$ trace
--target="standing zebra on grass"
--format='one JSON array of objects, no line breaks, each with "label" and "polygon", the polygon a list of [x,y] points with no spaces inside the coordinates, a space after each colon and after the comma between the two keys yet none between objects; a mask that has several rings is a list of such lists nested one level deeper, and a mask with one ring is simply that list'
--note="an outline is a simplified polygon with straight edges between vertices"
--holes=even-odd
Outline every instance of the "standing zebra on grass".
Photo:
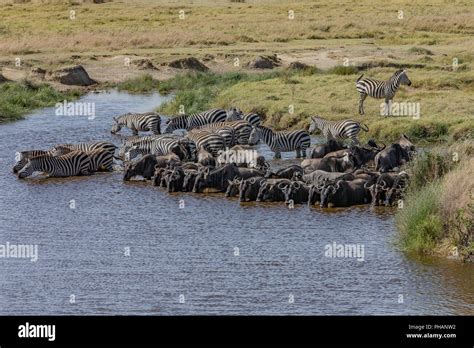
[{"label": "standing zebra on grass", "polygon": [[281,158],[281,152],[285,152],[296,151],[296,158],[306,157],[306,149],[310,147],[311,141],[309,133],[303,130],[287,131],[282,131],[276,132],[269,128],[262,126],[255,126],[250,135],[249,144],[256,144],[261,139],[266,143],[275,154],[275,158]]},{"label": "standing zebra on grass", "polygon": [[29,158],[30,158],[42,155],[54,155],[52,151],[50,150],[47,151],[43,150],[29,150],[27,151],[22,151],[17,154],[17,161],[14,166],[13,169],[13,173],[18,173],[27,163]]},{"label": "standing zebra on grass", "polygon": [[85,152],[79,151],[74,151],[64,155],[56,157],[48,154],[46,155],[42,155],[30,158],[27,163],[18,173],[18,178],[22,179],[31,175],[35,172],[44,172],[48,173],[49,177],[64,177],[82,175],[90,175],[90,157]]},{"label": "standing zebra on grass", "polygon": [[154,134],[161,134],[161,119],[158,113],[152,112],[148,112],[146,113],[129,113],[113,118],[114,122],[111,131],[112,134],[115,134],[120,131],[122,127],[126,127],[132,130],[133,135],[138,135],[138,131],[150,131]]},{"label": "standing zebra on grass", "polygon": [[202,148],[210,153],[215,157],[219,156],[220,151],[224,151],[226,146],[225,147],[225,142],[224,138],[220,135],[206,130],[198,129],[193,129],[185,136],[189,139],[195,144],[196,149]]},{"label": "standing zebra on grass", "polygon": [[309,133],[313,133],[317,129],[321,130],[323,136],[327,138],[328,140],[333,139],[337,141],[340,140],[351,139],[352,143],[359,144],[359,141],[357,137],[361,129],[368,133],[369,129],[366,125],[352,120],[332,121],[327,120],[318,116],[312,116],[310,125],[309,129]]},{"label": "standing zebra on grass", "polygon": [[251,126],[256,126],[261,124],[261,119],[259,115],[255,113],[248,113],[243,116],[243,120],[247,121]]},{"label": "standing zebra on grass", "polygon": [[171,118],[166,121],[166,126],[165,133],[171,133],[176,130],[182,129],[189,130],[200,127],[201,126],[224,121],[227,119],[227,111],[223,109],[212,109],[204,112],[188,115],[181,115]]},{"label": "standing zebra on grass", "polygon": [[406,70],[397,70],[387,81],[383,81],[367,78],[362,78],[363,74],[358,78],[355,84],[358,92],[360,93],[359,98],[359,114],[363,116],[364,112],[363,103],[367,96],[370,96],[377,99],[385,98],[386,110],[388,110],[388,115],[390,115],[390,104],[401,84],[410,86],[411,82],[408,77]]},{"label": "standing zebra on grass", "polygon": [[83,143],[71,144],[60,144],[53,147],[51,151],[53,155],[57,156],[65,154],[72,151],[80,151],[87,152],[92,151],[98,149],[103,149],[111,153],[113,156],[117,147],[112,143],[104,141],[98,141],[94,142]]}]

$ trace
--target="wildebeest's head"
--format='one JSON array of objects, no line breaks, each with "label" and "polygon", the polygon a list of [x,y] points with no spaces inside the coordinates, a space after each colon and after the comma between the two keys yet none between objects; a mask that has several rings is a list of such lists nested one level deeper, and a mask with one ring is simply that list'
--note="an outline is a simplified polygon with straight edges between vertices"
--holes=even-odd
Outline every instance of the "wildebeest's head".
[{"label": "wildebeest's head", "polygon": [[325,180],[324,182],[319,184],[320,185],[314,185],[314,184],[309,187],[308,198],[307,204],[310,206],[314,204],[316,202],[320,202],[321,192],[324,188],[325,184]]},{"label": "wildebeest's head", "polygon": [[331,182],[325,185],[325,187],[321,190],[320,205],[321,208],[326,207],[330,207],[334,206],[333,202],[333,198],[339,190],[343,190],[342,189],[341,185],[345,185],[346,181],[340,180],[336,182]]},{"label": "wildebeest's head", "polygon": [[242,180],[241,178],[235,178],[231,180],[228,180],[228,185],[225,194],[226,197],[231,197],[236,196],[239,192],[239,188],[241,184]]},{"label": "wildebeest's head", "polygon": [[283,185],[285,184],[279,182],[278,187],[283,193],[285,200],[285,204],[290,204],[293,199],[293,194],[300,189],[301,185],[299,182],[293,182],[289,185]]},{"label": "wildebeest's head", "polygon": [[207,178],[210,172],[210,168],[208,167],[202,168],[204,169],[199,170],[195,178],[194,185],[192,191],[192,192],[197,193],[202,192],[203,188],[205,187]]},{"label": "wildebeest's head", "polygon": [[190,169],[188,169],[184,171],[184,175],[182,191],[185,192],[192,191],[198,171],[196,170]]}]

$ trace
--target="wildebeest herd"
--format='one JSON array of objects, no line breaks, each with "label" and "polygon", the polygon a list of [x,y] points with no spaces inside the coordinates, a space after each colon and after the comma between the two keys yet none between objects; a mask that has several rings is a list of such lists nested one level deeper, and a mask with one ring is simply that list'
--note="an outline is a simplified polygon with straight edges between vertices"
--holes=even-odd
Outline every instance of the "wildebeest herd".
[{"label": "wildebeest herd", "polygon": [[[127,181],[139,176],[170,192],[221,192],[228,196],[238,196],[241,202],[256,201],[280,201],[290,204],[301,204],[342,207],[370,203],[374,205],[394,205],[402,196],[409,175],[400,169],[413,155],[415,147],[405,135],[389,146],[379,145],[373,140],[361,145],[357,137],[361,130],[368,132],[368,126],[352,120],[330,121],[318,116],[311,116],[309,130],[275,131],[261,124],[260,115],[253,113],[244,114],[236,108],[226,109],[212,109],[201,113],[171,117],[164,122],[165,127],[162,133],[163,117],[154,112],[138,114],[130,113],[113,118],[111,133],[116,134],[123,128],[129,128],[134,136],[126,137],[119,148],[109,141],[73,144],[59,144],[48,150],[33,150],[18,152],[13,170],[21,179],[41,171],[51,177],[62,177],[93,174],[98,171],[114,171],[114,162],[123,162],[123,180]],[[293,164],[276,170],[254,147],[260,142],[264,142],[274,152],[276,160],[280,158],[282,152],[296,152],[296,158],[303,158],[300,164]],[[310,133],[320,130],[328,142],[311,147]],[[152,132],[152,135],[140,136],[138,132]],[[344,145],[344,140],[350,140],[350,145]],[[381,97],[370,93],[366,91],[368,96]],[[395,93],[389,89],[390,98]],[[361,82],[359,78],[357,85],[359,90]]]}]

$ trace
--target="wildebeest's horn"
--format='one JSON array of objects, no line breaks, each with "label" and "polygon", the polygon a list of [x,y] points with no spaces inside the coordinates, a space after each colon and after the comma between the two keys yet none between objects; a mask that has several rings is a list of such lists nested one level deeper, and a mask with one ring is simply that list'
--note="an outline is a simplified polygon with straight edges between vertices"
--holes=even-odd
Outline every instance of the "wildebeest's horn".
[{"label": "wildebeest's horn", "polygon": [[301,186],[299,182],[294,182],[293,185],[294,188],[298,190]]},{"label": "wildebeest's horn", "polygon": [[367,186],[368,182],[365,182],[364,184],[364,188],[367,189],[372,190],[374,185],[375,184],[373,184],[369,186]]},{"label": "wildebeest's horn", "polygon": [[253,177],[249,179],[249,181],[251,184],[255,184],[256,183],[256,179],[257,178]]},{"label": "wildebeest's horn", "polygon": [[381,189],[385,189],[387,185],[385,180],[381,180],[381,181],[383,184],[384,185],[380,185]]},{"label": "wildebeest's horn", "polygon": [[288,186],[288,184],[283,182],[279,182],[281,183],[278,183],[277,187],[280,189],[282,189],[286,186]]}]

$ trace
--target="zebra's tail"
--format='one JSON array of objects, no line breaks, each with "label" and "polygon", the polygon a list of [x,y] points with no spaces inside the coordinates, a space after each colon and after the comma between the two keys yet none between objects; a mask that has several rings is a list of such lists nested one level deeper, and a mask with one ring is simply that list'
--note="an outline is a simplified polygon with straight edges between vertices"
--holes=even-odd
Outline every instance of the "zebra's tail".
[{"label": "zebra's tail", "polygon": [[356,81],[356,83],[359,82],[364,75],[363,73],[361,76],[360,74],[360,76]]},{"label": "zebra's tail", "polygon": [[364,123],[360,123],[360,126],[363,131],[367,132],[369,131],[369,127],[365,124]]}]

